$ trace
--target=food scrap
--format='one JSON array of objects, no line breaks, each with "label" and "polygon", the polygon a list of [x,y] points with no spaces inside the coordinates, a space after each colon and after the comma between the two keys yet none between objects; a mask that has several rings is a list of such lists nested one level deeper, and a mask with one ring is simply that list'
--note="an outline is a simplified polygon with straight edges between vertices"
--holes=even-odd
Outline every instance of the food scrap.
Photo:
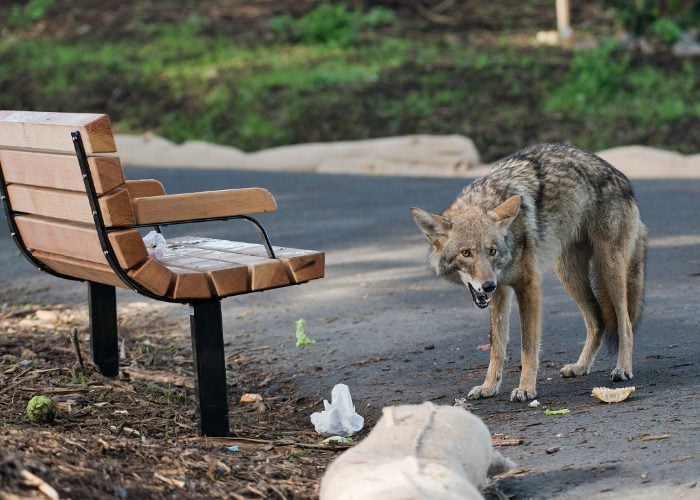
[{"label": "food scrap", "polygon": [[592,389],[591,395],[602,402],[609,403],[616,403],[621,402],[629,398],[634,393],[636,389],[633,385],[629,387],[619,388],[614,389],[603,387],[597,387]]},{"label": "food scrap", "polygon": [[544,414],[546,416],[565,415],[570,413],[570,410],[565,408],[566,409],[555,410],[551,410],[545,407]]}]

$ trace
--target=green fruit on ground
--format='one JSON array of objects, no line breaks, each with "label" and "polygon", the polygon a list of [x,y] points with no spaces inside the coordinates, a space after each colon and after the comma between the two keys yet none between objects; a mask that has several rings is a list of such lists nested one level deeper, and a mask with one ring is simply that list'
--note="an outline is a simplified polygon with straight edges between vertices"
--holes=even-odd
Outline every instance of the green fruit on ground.
[{"label": "green fruit on ground", "polygon": [[26,413],[28,420],[34,423],[51,423],[55,418],[57,413],[56,404],[51,398],[44,396],[34,396],[28,403]]}]

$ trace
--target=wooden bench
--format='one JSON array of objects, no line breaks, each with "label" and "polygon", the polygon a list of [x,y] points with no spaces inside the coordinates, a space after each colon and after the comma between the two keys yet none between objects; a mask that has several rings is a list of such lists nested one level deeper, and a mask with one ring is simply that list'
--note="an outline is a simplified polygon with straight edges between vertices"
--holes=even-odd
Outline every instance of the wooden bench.
[{"label": "wooden bench", "polygon": [[[272,195],[262,187],[167,195],[161,183],[152,179],[126,181],[118,156],[105,154],[117,152],[108,116],[101,114],[52,113],[0,110],[0,192],[12,237],[25,257],[39,269],[62,278],[87,281],[92,355],[94,362],[105,376],[117,376],[119,367],[115,287],[130,288],[143,295],[157,300],[189,304],[200,433],[211,436],[226,436],[229,432],[228,409],[222,323],[220,300],[225,297],[302,283],[324,276],[324,254],[320,252],[271,246],[265,230],[250,214],[276,211],[277,205]],[[191,236],[169,240],[159,260],[148,253],[141,234],[151,227],[160,232],[163,225],[244,218],[260,230],[262,245]]]}]

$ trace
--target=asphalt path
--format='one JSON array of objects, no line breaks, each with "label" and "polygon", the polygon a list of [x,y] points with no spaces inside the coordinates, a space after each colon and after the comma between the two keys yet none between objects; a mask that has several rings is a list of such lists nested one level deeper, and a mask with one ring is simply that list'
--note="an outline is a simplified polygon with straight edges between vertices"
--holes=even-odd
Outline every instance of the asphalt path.
[{"label": "asphalt path", "polygon": [[[191,169],[139,168],[127,168],[128,179],[158,177],[170,193],[254,186],[265,186],[275,195],[280,211],[259,216],[275,245],[326,251],[326,278],[308,284],[231,298],[223,302],[227,348],[255,351],[262,369],[288,376],[312,398],[329,398],[332,386],[341,381],[350,387],[357,410],[371,426],[385,405],[428,401],[449,405],[483,380],[489,353],[476,347],[487,343],[487,311],[476,310],[465,288],[435,279],[426,267],[427,244],[409,216],[409,208],[416,205],[437,213],[447,206],[469,179],[357,176]],[[590,396],[591,387],[611,385],[608,376],[615,363],[614,355],[601,351],[588,377],[562,380],[558,368],[576,360],[584,341],[584,326],[578,309],[548,268],[543,283],[543,339],[538,385],[539,409],[507,401],[518,380],[519,338],[516,307],[511,318],[511,343],[500,396],[472,403],[474,413],[484,419],[492,432],[524,439],[523,444],[500,449],[518,464],[517,473],[498,481],[499,489],[512,498],[700,498],[700,389],[700,180],[690,180],[638,180],[633,183],[650,236],[645,313],[635,334],[634,381],[637,391],[630,401],[615,405],[598,404]],[[1,288],[14,301],[85,304],[85,285],[58,280],[35,271],[17,252],[9,238],[0,238]],[[257,233],[239,221],[192,227],[169,227],[165,236],[196,234],[219,238],[252,240]],[[306,348],[295,348],[294,321],[305,318],[306,333],[318,342]],[[127,291],[119,292],[119,302],[148,300]],[[571,410],[567,416],[543,416],[544,408]],[[172,314],[182,314],[183,326],[188,322],[186,307],[172,304]]]}]

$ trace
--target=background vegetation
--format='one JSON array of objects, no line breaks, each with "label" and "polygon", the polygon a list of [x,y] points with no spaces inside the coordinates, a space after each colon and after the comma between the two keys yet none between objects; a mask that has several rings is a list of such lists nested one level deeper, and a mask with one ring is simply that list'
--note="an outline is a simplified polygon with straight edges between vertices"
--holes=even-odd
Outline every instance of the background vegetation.
[{"label": "background vegetation", "polygon": [[[485,160],[492,160],[530,142],[566,141],[595,150],[622,144],[641,143],[689,152],[700,151],[700,59],[678,59],[671,52],[671,45],[698,27],[699,2],[644,0],[573,1],[573,22],[578,41],[587,47],[571,49],[537,44],[536,32],[554,27],[554,2],[547,0],[484,2],[475,1],[371,1],[323,2],[307,0],[283,1],[103,1],[31,0],[27,2],[0,2],[0,109],[108,112],[118,132],[154,132],[176,141],[200,139],[251,150],[289,143],[355,139],[412,133],[465,134],[474,139]],[[646,50],[620,40],[624,31],[646,41]]]}]

